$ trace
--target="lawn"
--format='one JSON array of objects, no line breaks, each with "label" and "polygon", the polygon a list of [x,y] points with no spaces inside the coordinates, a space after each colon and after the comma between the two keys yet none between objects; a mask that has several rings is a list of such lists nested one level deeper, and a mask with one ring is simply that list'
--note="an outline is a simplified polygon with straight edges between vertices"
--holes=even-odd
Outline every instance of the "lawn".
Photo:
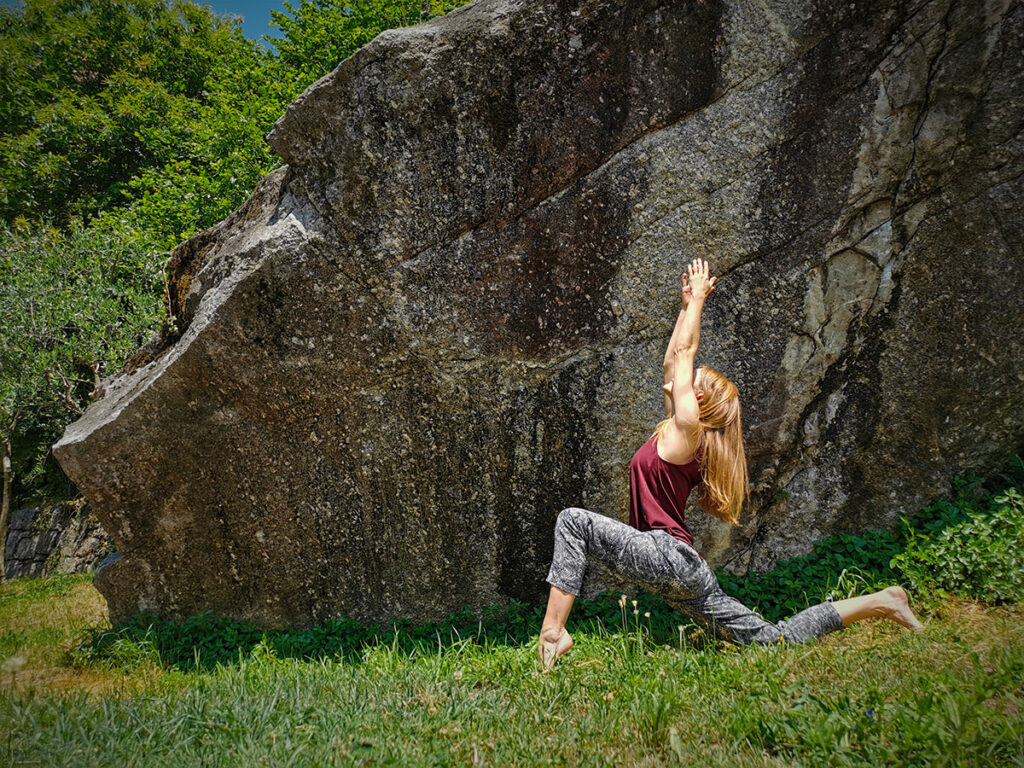
[{"label": "lawn", "polygon": [[167,651],[132,634],[105,644],[103,654],[82,653],[108,623],[103,600],[85,575],[8,582],[0,587],[0,657],[4,658],[0,699],[1,754],[5,765],[85,766],[580,765],[679,765],[741,766],[900,765],[1024,766],[1024,718],[1021,713],[1024,666],[1024,610],[1018,601],[998,606],[958,600],[935,604],[922,615],[927,630],[916,635],[886,622],[865,622],[804,646],[738,649],[701,642],[688,628],[671,638],[651,629],[659,620],[626,610],[625,623],[585,619],[573,626],[576,646],[550,676],[538,675],[533,646],[524,634],[484,631],[412,640],[399,632],[346,653],[283,657],[271,642],[237,643],[235,661],[193,665],[167,662]]}]

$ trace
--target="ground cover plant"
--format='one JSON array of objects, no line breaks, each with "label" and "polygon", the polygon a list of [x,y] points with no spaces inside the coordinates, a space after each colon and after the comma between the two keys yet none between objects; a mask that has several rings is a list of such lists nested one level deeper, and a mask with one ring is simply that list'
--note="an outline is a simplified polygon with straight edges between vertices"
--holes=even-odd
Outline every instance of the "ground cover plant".
[{"label": "ground cover plant", "polygon": [[[545,765],[664,765],[695,762],[710,765],[1019,765],[1024,764],[1024,717],[1021,713],[1024,673],[1024,612],[1012,562],[1021,545],[1020,460],[1014,456],[1006,476],[988,484],[975,476],[954,481],[955,496],[907,520],[883,572],[875,549],[857,561],[857,543],[838,536],[804,559],[784,562],[776,572],[738,581],[768,612],[781,611],[783,600],[771,601],[768,587],[804,568],[840,591],[890,574],[922,589],[935,587],[935,568],[914,569],[954,550],[973,566],[931,592],[914,595],[927,629],[917,636],[885,622],[859,624],[809,645],[738,649],[716,645],[651,595],[606,595],[577,605],[572,621],[576,647],[551,676],[539,675],[533,654],[541,609],[520,603],[452,616],[440,624],[371,626],[340,618],[307,631],[262,632],[244,624],[200,616],[174,623],[140,613],[126,626],[111,629],[88,574],[11,582],[0,589],[0,656],[4,657],[0,720],[6,740],[0,750],[8,764],[103,765],[261,764],[286,765]],[[974,555],[974,550],[1004,554],[1000,562]],[[845,581],[855,567],[861,580]],[[966,602],[959,592],[984,600]]]}]

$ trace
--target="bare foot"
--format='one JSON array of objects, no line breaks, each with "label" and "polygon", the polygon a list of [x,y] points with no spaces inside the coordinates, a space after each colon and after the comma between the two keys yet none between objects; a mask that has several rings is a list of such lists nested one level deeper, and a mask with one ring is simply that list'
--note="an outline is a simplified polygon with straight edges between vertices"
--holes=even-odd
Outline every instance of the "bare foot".
[{"label": "bare foot", "polygon": [[899,586],[892,586],[883,590],[888,603],[885,610],[885,617],[906,627],[916,632],[924,631],[924,627],[914,614],[910,608],[907,595],[904,589]]},{"label": "bare foot", "polygon": [[573,641],[569,634],[563,627],[561,630],[549,629],[541,631],[538,646],[538,658],[544,674],[549,674],[557,659],[572,647]]}]

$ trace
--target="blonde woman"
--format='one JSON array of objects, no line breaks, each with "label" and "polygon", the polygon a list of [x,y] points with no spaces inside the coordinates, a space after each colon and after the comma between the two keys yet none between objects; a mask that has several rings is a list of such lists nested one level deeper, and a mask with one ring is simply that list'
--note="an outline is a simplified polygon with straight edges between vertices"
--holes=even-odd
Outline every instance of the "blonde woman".
[{"label": "blonde woman", "polygon": [[565,626],[576,595],[591,596],[603,588],[588,576],[588,564],[598,560],[619,579],[661,594],[669,604],[719,638],[739,644],[754,643],[803,642],[869,617],[883,617],[919,632],[923,627],[910,609],[905,591],[897,585],[869,595],[814,605],[784,621],[772,624],[723,592],[712,569],[695,549],[683,512],[692,487],[699,486],[698,502],[703,510],[728,523],[736,524],[748,491],[747,464],[743,446],[740,402],[736,385],[719,372],[706,366],[694,369],[703,305],[716,286],[706,261],[694,259],[682,277],[682,306],[664,360],[665,418],[630,461],[630,507],[629,524],[580,508],[562,509],[556,522],[554,556],[546,581],[552,586],[538,644],[538,658],[546,673],[574,643]]}]

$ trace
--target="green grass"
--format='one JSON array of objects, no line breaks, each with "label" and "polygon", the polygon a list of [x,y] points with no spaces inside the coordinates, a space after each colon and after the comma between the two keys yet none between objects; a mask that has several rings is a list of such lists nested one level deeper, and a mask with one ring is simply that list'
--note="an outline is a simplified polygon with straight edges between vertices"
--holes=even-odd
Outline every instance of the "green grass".
[{"label": "green grass", "polygon": [[1016,559],[1024,544],[1024,462],[1014,455],[1009,474],[989,484],[973,476],[953,482],[955,500],[935,502],[898,531],[836,536],[818,543],[811,554],[781,562],[774,572],[732,580],[720,573],[724,588],[775,619],[827,597],[847,597],[898,581],[909,585],[927,630],[916,635],[888,622],[865,622],[806,645],[740,649],[713,644],[656,597],[644,594],[621,607],[616,594],[575,605],[570,627],[577,644],[549,676],[539,674],[534,656],[542,609],[513,601],[477,616],[465,611],[439,624],[370,626],[340,617],[309,630],[266,631],[203,614],[179,623],[139,613],[126,625],[112,628],[90,574],[0,584],[0,764],[60,766],[608,765],[813,766],[1024,766],[1024,585]]},{"label": "green grass", "polygon": [[[17,676],[32,675],[31,664],[16,674],[5,673],[0,706],[0,758],[3,765],[83,766],[166,765],[676,765],[1024,765],[1024,719],[1021,714],[1024,673],[1024,611],[1019,603],[993,607],[957,601],[926,615],[927,630],[917,636],[885,622],[864,623],[805,646],[733,649],[691,644],[689,635],[655,643],[649,630],[661,620],[627,612],[626,625],[593,620],[574,623],[576,646],[549,677],[537,673],[532,640],[514,634],[428,639],[398,635],[311,658],[279,656],[267,638],[236,652],[235,660],[210,664],[165,664],[155,644],[123,633],[121,650],[90,662],[68,652],[92,635],[81,626],[67,631],[58,663],[91,675],[89,684],[56,690],[44,684],[17,684]],[[27,643],[49,643],[59,636],[60,612],[44,608],[61,601],[90,599],[90,586],[77,576],[67,585],[9,583],[0,593],[0,628],[9,629],[15,618],[10,603],[51,619],[49,635],[26,633]],[[19,643],[4,633],[5,653]],[[108,686],[94,685],[105,674]]]}]

